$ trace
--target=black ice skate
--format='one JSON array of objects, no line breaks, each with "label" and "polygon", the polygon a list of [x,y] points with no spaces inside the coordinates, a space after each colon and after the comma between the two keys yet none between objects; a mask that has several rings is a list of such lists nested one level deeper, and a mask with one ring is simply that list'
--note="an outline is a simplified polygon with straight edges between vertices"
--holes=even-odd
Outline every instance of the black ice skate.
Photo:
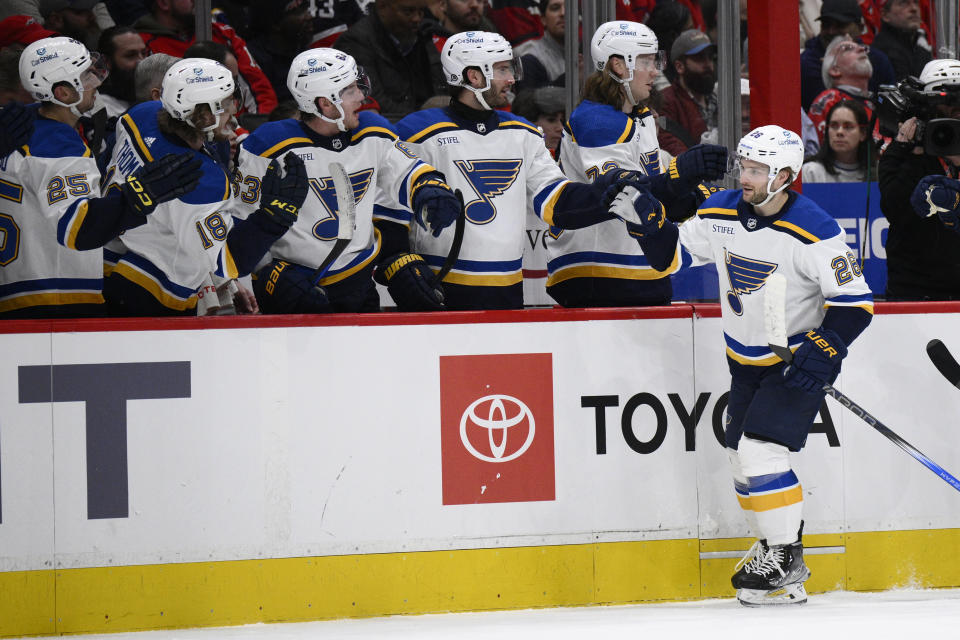
[{"label": "black ice skate", "polygon": [[807,596],[803,584],[810,576],[810,572],[804,563],[802,541],[798,541],[788,545],[776,545],[768,547],[763,555],[759,554],[744,567],[745,571],[743,578],[738,581],[738,601],[745,606],[754,606],[788,604],[800,604],[806,602]]},{"label": "black ice skate", "polygon": [[755,542],[742,559],[738,563],[735,568],[736,572],[731,579],[732,586],[738,590],[743,587],[742,582],[748,573],[756,570],[766,554],[768,549],[765,538]]}]

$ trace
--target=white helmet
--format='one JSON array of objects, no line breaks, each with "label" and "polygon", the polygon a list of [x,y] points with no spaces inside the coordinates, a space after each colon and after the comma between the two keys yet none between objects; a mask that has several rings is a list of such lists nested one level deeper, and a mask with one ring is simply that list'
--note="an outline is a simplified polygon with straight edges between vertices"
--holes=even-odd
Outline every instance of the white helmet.
[{"label": "white helmet", "polygon": [[[448,38],[442,49],[441,56],[442,67],[447,83],[453,86],[461,86],[473,92],[484,109],[490,109],[481,94],[488,90],[494,77],[493,65],[502,61],[512,61],[515,80],[521,79],[521,68],[518,60],[514,58],[512,47],[502,35],[496,33],[476,31],[458,33]],[[478,68],[486,79],[485,86],[479,89],[471,86],[465,77],[467,68]]]},{"label": "white helmet", "polygon": [[[295,57],[288,72],[287,85],[301,111],[319,116],[323,120],[337,124],[340,131],[346,131],[341,97],[344,90],[356,82],[365,96],[369,94],[369,81],[352,56],[336,49],[326,48],[315,48],[303,52]],[[340,115],[335,120],[324,116],[316,104],[316,99],[321,97],[330,100],[336,107]]]},{"label": "white helmet", "polygon": [[170,67],[162,80],[161,99],[162,106],[173,118],[185,122],[191,126],[195,126],[190,117],[194,114],[196,106],[207,104],[215,118],[214,123],[201,130],[206,133],[211,133],[219,125],[219,115],[224,112],[223,101],[233,96],[235,86],[232,74],[226,67],[213,60],[202,58],[187,58],[177,62]]},{"label": "white helmet", "polygon": [[[94,89],[107,77],[106,68],[99,54],[89,52],[83,44],[71,38],[59,36],[38,40],[24,49],[19,58],[19,72],[22,85],[37,101],[50,102],[70,108],[79,116],[75,106],[82,101],[84,90]],[[70,104],[59,101],[54,95],[54,86],[65,81],[77,91],[80,97],[74,102]]]},{"label": "white helmet", "polygon": [[960,61],[953,59],[937,59],[929,62],[925,65],[920,74],[919,79],[924,91],[934,91],[946,86],[960,86]]},{"label": "white helmet", "polygon": [[665,54],[659,47],[656,35],[650,28],[641,23],[626,21],[611,21],[601,25],[594,34],[591,43],[591,55],[595,70],[603,72],[611,56],[619,56],[623,58],[628,72],[627,78],[621,78],[610,72],[610,76],[625,86],[631,103],[636,104],[629,87],[629,83],[633,77],[637,57],[643,55],[654,55],[656,68],[661,71],[665,65]]},{"label": "white helmet", "polygon": [[[737,159],[746,158],[768,166],[767,198],[760,205],[767,204],[774,195],[787,188],[800,173],[804,157],[804,145],[799,135],[776,125],[767,125],[756,128],[741,139],[737,147]],[[780,171],[786,168],[792,169],[793,178],[775,191],[771,190],[773,183]]]}]

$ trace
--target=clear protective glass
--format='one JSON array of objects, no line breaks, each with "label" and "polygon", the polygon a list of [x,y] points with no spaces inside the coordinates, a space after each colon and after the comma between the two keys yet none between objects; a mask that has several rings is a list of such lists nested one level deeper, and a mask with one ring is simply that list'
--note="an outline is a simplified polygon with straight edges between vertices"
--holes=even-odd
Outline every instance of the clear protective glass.
[{"label": "clear protective glass", "polygon": [[763,179],[769,177],[769,170],[766,166],[754,167],[744,167],[739,156],[728,156],[728,165],[727,169],[730,176],[737,180],[744,176],[753,179]]},{"label": "clear protective glass", "polygon": [[659,50],[656,54],[644,54],[636,56],[635,65],[635,70],[644,71],[650,71],[654,69],[662,72],[666,65],[666,55],[663,50]]}]

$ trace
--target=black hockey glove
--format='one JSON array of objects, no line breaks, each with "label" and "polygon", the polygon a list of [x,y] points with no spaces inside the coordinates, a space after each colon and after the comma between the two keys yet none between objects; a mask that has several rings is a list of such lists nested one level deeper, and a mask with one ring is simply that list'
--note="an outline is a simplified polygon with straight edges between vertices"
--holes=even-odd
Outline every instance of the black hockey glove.
[{"label": "black hockey glove", "polygon": [[930,175],[921,179],[912,193],[910,201],[917,214],[923,217],[938,216],[945,227],[960,234],[960,182],[943,175]]},{"label": "black hockey glove", "polygon": [[692,147],[673,159],[669,165],[668,174],[671,181],[680,181],[681,188],[685,190],[694,188],[698,182],[706,180],[719,180],[726,174],[728,153],[726,148],[720,145],[703,144]]},{"label": "black hockey glove", "polygon": [[193,152],[185,152],[181,154],[168,154],[152,162],[148,163],[127,178],[121,185],[121,191],[129,208],[144,216],[151,214],[159,204],[178,198],[194,190],[197,186],[202,175],[202,159]]},{"label": "black hockey glove", "polygon": [[425,229],[429,228],[434,237],[438,237],[443,229],[453,224],[460,213],[463,204],[445,182],[441,173],[430,173],[420,179],[413,188],[412,203],[416,222]]},{"label": "black hockey glove", "polygon": [[33,133],[36,116],[35,110],[26,108],[21,104],[16,102],[11,102],[0,109],[0,157],[5,157],[17,149],[28,143]]},{"label": "black hockey glove", "polygon": [[328,313],[332,311],[326,292],[322,288],[311,283],[309,270],[299,269],[286,261],[275,260],[252,276],[254,293],[262,313],[287,314],[310,313]]},{"label": "black hockey glove", "polygon": [[821,327],[815,330],[808,331],[802,344],[795,352],[791,363],[783,369],[784,384],[789,388],[798,388],[811,393],[820,392],[825,384],[833,384],[840,372],[842,359],[847,355],[847,349],[840,338],[835,332]]},{"label": "black hockey glove", "polygon": [[593,187],[602,200],[604,207],[609,209],[617,195],[627,186],[631,185],[639,189],[645,189],[650,180],[646,175],[639,171],[614,168],[599,175],[593,183]]},{"label": "black hockey glove", "polygon": [[392,256],[379,265],[374,275],[375,282],[386,286],[400,311],[433,311],[445,309],[442,285],[436,281],[435,275],[421,256],[416,254],[404,253]]},{"label": "black hockey glove", "polygon": [[305,166],[301,158],[291,151],[284,158],[285,175],[280,176],[280,164],[276,158],[271,161],[261,181],[261,193],[260,208],[251,215],[251,219],[257,217],[256,221],[268,231],[280,236],[295,223],[309,189]]},{"label": "black hockey glove", "polygon": [[615,198],[609,209],[610,213],[625,222],[629,234],[638,239],[645,239],[653,236],[661,231],[666,223],[664,207],[648,190],[627,185]]}]

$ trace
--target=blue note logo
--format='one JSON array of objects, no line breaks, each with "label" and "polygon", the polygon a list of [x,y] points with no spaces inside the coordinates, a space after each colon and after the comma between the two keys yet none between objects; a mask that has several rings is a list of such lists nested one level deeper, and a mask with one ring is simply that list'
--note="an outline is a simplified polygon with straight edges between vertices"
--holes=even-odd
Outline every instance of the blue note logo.
[{"label": "blue note logo", "polygon": [[519,159],[492,160],[456,160],[455,165],[469,182],[478,198],[467,202],[465,206],[465,216],[471,223],[480,225],[488,223],[495,219],[497,212],[493,199],[505,193],[516,181],[523,161]]},{"label": "blue note logo", "polygon": [[726,294],[726,300],[732,311],[738,316],[743,314],[743,305],[741,296],[750,294],[763,286],[767,277],[777,269],[777,264],[749,258],[725,251],[725,261],[728,278],[731,288]]},{"label": "blue note logo", "polygon": [[[332,177],[308,179],[311,191],[317,196],[323,206],[323,211],[319,213],[319,220],[314,224],[312,232],[315,237],[321,240],[335,240],[338,234],[339,226],[339,211],[337,205],[336,192]],[[370,186],[374,172],[373,167],[350,174],[349,178],[353,187],[354,202],[359,203],[367,192]]]}]

